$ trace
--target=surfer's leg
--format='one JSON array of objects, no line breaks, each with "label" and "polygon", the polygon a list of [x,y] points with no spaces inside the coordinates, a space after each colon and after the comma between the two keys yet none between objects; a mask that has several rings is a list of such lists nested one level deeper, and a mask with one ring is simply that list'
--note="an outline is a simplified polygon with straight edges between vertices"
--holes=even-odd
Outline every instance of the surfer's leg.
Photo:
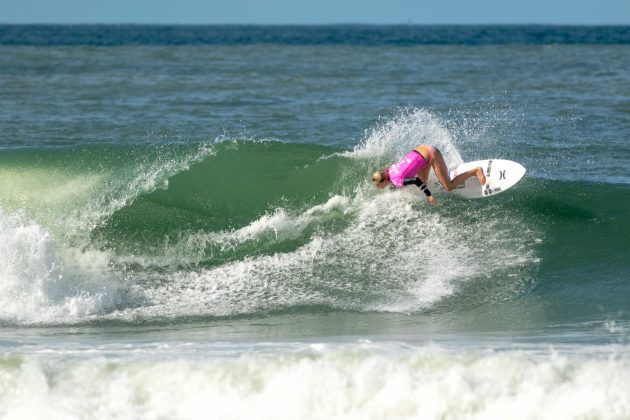
[{"label": "surfer's leg", "polygon": [[485,184],[486,180],[485,176],[481,167],[476,168],[458,175],[452,180],[450,178],[448,174],[448,169],[445,163],[442,155],[440,151],[436,148],[432,165],[432,166],[438,179],[446,191],[450,191],[462,183],[467,179],[473,176],[476,176],[482,186]]},{"label": "surfer's leg", "polygon": [[428,178],[431,166],[429,164],[422,169],[420,170],[416,176],[422,180],[427,186],[428,184]]}]

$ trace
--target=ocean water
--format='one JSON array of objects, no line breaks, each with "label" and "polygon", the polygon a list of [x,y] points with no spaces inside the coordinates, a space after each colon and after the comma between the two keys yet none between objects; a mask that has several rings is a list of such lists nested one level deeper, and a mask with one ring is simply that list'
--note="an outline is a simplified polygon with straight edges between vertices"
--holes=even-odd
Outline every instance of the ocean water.
[{"label": "ocean water", "polygon": [[[0,417],[8,419],[240,419],[245,418],[630,419],[630,144],[630,27],[498,26],[90,26],[0,25]],[[468,201],[436,191],[441,205],[432,208],[416,190],[378,191],[370,183],[370,174],[423,142],[438,146],[450,166],[475,159],[502,158],[523,163],[527,176],[512,189],[494,197]]]}]

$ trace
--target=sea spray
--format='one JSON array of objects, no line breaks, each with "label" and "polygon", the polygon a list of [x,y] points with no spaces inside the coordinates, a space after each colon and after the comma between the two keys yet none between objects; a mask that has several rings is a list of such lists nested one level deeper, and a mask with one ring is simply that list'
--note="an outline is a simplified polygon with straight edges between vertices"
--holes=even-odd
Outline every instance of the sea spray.
[{"label": "sea spray", "polygon": [[410,150],[422,144],[434,145],[442,152],[446,161],[455,166],[464,162],[457,150],[454,137],[439,116],[425,109],[407,108],[398,111],[392,118],[385,118],[369,130],[367,130],[363,139],[352,151],[343,155],[360,159],[381,160],[391,160],[404,155]]}]

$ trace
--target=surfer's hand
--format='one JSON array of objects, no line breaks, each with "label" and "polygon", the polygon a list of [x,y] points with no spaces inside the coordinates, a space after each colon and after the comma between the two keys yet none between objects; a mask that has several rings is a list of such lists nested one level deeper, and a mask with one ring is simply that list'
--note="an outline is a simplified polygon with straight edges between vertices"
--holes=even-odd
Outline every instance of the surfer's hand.
[{"label": "surfer's hand", "polygon": [[426,198],[428,199],[428,200],[432,205],[436,205],[438,204],[438,200],[433,197],[434,196],[430,196]]}]

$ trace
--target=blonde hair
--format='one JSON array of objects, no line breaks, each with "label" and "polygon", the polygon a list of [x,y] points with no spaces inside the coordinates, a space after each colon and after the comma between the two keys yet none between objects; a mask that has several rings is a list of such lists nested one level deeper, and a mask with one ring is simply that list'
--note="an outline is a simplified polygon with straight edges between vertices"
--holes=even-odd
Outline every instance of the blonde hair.
[{"label": "blonde hair", "polygon": [[372,175],[372,182],[376,184],[379,184],[383,182],[388,179],[388,175],[386,170],[382,169],[377,171]]}]

